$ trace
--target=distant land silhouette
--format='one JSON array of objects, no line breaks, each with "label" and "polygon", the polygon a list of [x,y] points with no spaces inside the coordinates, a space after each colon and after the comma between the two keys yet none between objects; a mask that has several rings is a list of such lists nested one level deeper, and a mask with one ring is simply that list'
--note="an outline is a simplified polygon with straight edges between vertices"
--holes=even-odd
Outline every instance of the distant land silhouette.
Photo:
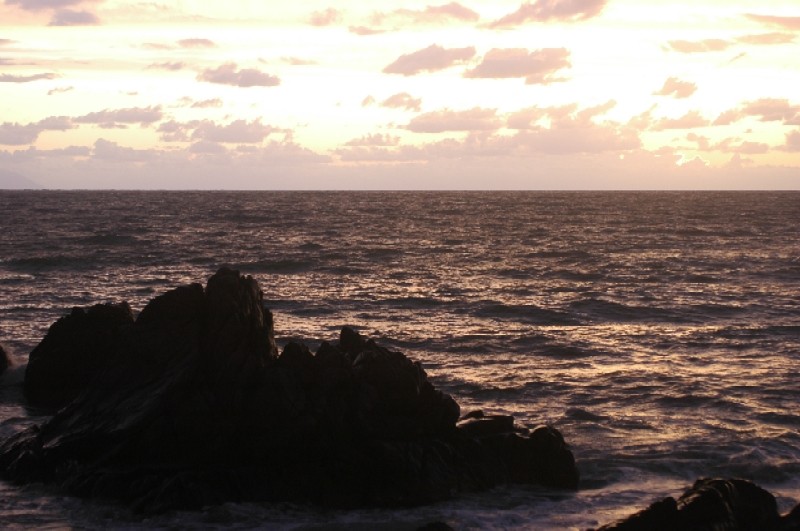
[{"label": "distant land silhouette", "polygon": [[40,189],[43,187],[32,180],[17,173],[1,169],[0,170],[0,189],[10,189],[14,190],[29,189]]}]

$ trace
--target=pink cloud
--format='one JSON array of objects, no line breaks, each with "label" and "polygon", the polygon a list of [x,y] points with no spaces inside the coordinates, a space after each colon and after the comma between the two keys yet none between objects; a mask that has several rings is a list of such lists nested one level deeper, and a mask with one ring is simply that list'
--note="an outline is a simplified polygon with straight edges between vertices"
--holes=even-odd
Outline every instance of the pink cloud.
[{"label": "pink cloud", "polygon": [[456,48],[447,49],[435,44],[426,48],[407,54],[401,56],[383,70],[386,73],[401,74],[407,76],[414,75],[424,71],[435,71],[442,70],[456,64],[461,63],[470,59],[475,55],[476,51],[474,47]]},{"label": "pink cloud", "polygon": [[178,45],[183,48],[213,48],[217,47],[216,43],[208,39],[202,38],[191,38],[187,39],[183,39],[178,41]]},{"label": "pink cloud", "polygon": [[[277,132],[286,132],[285,130],[261,123],[260,118],[249,121],[240,119],[226,124],[219,124],[210,120],[195,120],[187,122],[179,122],[172,120],[161,123],[157,130],[161,135],[162,140],[169,142],[203,141],[217,143],[259,144],[270,135]],[[217,100],[206,100],[215,104]]]},{"label": "pink cloud", "polygon": [[416,116],[407,124],[406,129],[414,132],[425,133],[436,133],[448,131],[490,131],[498,129],[502,124],[496,113],[495,109],[475,108],[463,111],[454,111],[448,109],[426,113]]},{"label": "pink cloud", "polygon": [[99,18],[93,13],[86,11],[78,11],[62,9],[55,12],[52,19],[49,24],[51,26],[79,26],[96,25],[100,23]]},{"label": "pink cloud", "polygon": [[393,95],[381,102],[380,106],[391,108],[398,108],[415,111],[420,111],[422,102],[421,99],[412,97],[410,94],[404,92],[402,93],[398,93]]},{"label": "pink cloud", "polygon": [[746,17],[756,22],[774,27],[778,27],[791,30],[800,30],[800,16],[776,16],[753,14],[747,14]]},{"label": "pink cloud", "polygon": [[338,10],[333,8],[329,8],[321,11],[316,11],[311,14],[309,18],[309,22],[311,25],[320,27],[332,25],[342,20],[342,13]]},{"label": "pink cloud", "polygon": [[223,106],[222,100],[218,98],[208,99],[191,103],[191,108],[219,108]]},{"label": "pink cloud", "polygon": [[207,69],[198,74],[197,79],[200,81],[242,87],[263,87],[276,86],[280,84],[280,79],[276,76],[254,69],[244,69],[238,70],[236,63],[227,63],[215,68]]},{"label": "pink cloud", "polygon": [[32,11],[36,11],[50,9],[60,9],[80,4],[84,2],[84,0],[6,0],[4,4],[11,5],[16,5],[25,10]]},{"label": "pink cloud", "polygon": [[762,98],[762,99],[751,101],[744,104],[741,111],[743,115],[758,117],[762,121],[781,121],[789,125],[800,125],[800,105],[793,105],[786,99]]},{"label": "pink cloud", "polygon": [[650,127],[651,130],[660,131],[675,129],[690,129],[708,126],[709,124],[708,120],[701,115],[699,111],[690,111],[678,118],[662,118],[653,122]]},{"label": "pink cloud", "polygon": [[198,122],[191,136],[192,139],[223,143],[261,143],[267,136],[279,130],[269,125],[262,124],[259,118],[249,122],[240,119],[225,125],[219,125],[211,121]]},{"label": "pink cloud", "polygon": [[399,137],[386,134],[375,133],[373,134],[369,134],[349,141],[344,145],[349,146],[379,146],[383,147],[390,146],[395,146],[399,144]]},{"label": "pink cloud", "polygon": [[442,17],[455,19],[464,21],[473,22],[479,20],[479,15],[474,11],[456,2],[452,2],[448,4],[437,6],[429,6],[424,10],[423,18],[428,19],[433,18],[437,19]]},{"label": "pink cloud", "polygon": [[717,126],[722,125],[729,125],[739,120],[743,117],[741,111],[738,109],[731,109],[720,114],[711,124]]},{"label": "pink cloud", "polygon": [[661,89],[653,94],[655,95],[666,96],[670,96],[681,99],[689,97],[695,93],[697,89],[697,84],[680,80],[674,77],[669,77],[664,83]]},{"label": "pink cloud", "polygon": [[11,83],[25,83],[40,80],[49,80],[54,79],[58,77],[58,75],[54,73],[43,73],[39,74],[36,74],[24,76],[20,76],[8,74],[0,74],[0,83],[8,82]]},{"label": "pink cloud", "polygon": [[192,144],[188,149],[190,153],[197,154],[203,154],[218,155],[225,154],[229,151],[223,144],[206,140],[202,140]]},{"label": "pink cloud", "polygon": [[153,160],[157,157],[158,152],[151,150],[140,150],[128,147],[122,146],[115,142],[100,138],[94,144],[92,154],[94,158],[99,159],[116,162],[141,162]]},{"label": "pink cloud", "polygon": [[491,28],[501,28],[518,26],[530,22],[547,22],[553,20],[574,22],[588,19],[599,15],[607,4],[609,0],[539,0],[534,3],[523,3],[518,10],[490,24]]},{"label": "pink cloud", "polygon": [[787,133],[786,138],[786,144],[784,148],[786,151],[795,152],[800,152],[800,130],[795,130]]},{"label": "pink cloud", "polygon": [[404,24],[419,24],[440,23],[454,20],[464,22],[475,22],[479,20],[480,16],[474,11],[456,2],[437,6],[429,5],[424,9],[420,10],[404,9],[399,9],[389,12],[377,12],[373,14],[371,22],[376,25],[380,25],[393,21]]},{"label": "pink cloud", "polygon": [[127,124],[139,124],[143,126],[151,124],[160,120],[164,117],[160,106],[149,106],[151,107],[139,108],[107,109],[102,111],[94,112],[74,118],[73,121],[80,124],[96,124],[104,128],[118,128]]},{"label": "pink cloud", "polygon": [[178,61],[173,62],[169,62],[153,63],[147,66],[148,69],[157,69],[171,71],[178,71],[187,67],[186,63]]},{"label": "pink cloud", "polygon": [[465,73],[463,77],[474,78],[509,78],[524,77],[527,84],[546,84],[564,80],[554,76],[561,70],[571,66],[569,59],[570,55],[568,50],[564,48],[549,48],[530,51],[520,48],[510,49],[492,49],[484,57],[479,65]]},{"label": "pink cloud", "polygon": [[719,39],[706,39],[699,41],[673,40],[668,42],[668,46],[674,51],[682,53],[701,53],[723,51],[734,45],[730,41]]},{"label": "pink cloud", "polygon": [[47,93],[48,96],[69,92],[75,89],[74,88],[73,86],[64,86],[62,87],[57,87],[50,90]]},{"label": "pink cloud", "polygon": [[737,38],[736,40],[743,43],[757,45],[777,45],[791,43],[796,40],[796,36],[788,33],[768,33],[764,34],[759,34],[745,35]]},{"label": "pink cloud", "polygon": [[373,28],[364,26],[350,26],[347,30],[351,33],[362,36],[369,36],[378,34],[385,33],[386,30]]},{"label": "pink cloud", "polygon": [[34,123],[24,124],[6,122],[0,125],[0,145],[9,145],[18,146],[31,144],[35,142],[43,131],[51,130],[58,131],[65,131],[74,128],[70,118],[62,116],[49,117]]}]

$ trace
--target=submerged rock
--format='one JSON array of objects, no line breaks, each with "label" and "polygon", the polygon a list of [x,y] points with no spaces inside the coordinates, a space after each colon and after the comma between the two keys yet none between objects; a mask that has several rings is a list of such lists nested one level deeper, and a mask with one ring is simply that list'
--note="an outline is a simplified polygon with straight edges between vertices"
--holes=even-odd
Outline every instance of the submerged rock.
[{"label": "submerged rock", "polygon": [[621,521],[601,527],[596,531],[670,531],[683,529],[701,531],[787,531],[800,529],[800,520],[794,514],[798,509],[783,518],[779,515],[776,501],[773,495],[760,487],[748,481],[739,479],[700,479],[677,500],[671,497],[655,502],[647,508]]},{"label": "submerged rock", "polygon": [[484,417],[458,423],[460,409],[451,397],[434,388],[421,365],[345,327],[335,343],[323,343],[315,354],[301,343],[289,343],[279,355],[274,340],[272,314],[264,308],[257,281],[229,269],[220,269],[204,287],[198,284],[180,287],[151,300],[134,322],[126,305],[100,305],[77,311],[58,321],[31,355],[30,382],[26,381],[26,394],[34,404],[62,408],[48,421],[0,443],[0,471],[4,477],[22,482],[41,481],[57,483],[75,495],[116,499],[146,511],[198,507],[228,501],[291,500],[341,507],[421,504],[449,498],[458,492],[484,489],[507,481],[574,489],[579,481],[574,459],[559,431],[548,426],[529,431],[515,426],[512,417]]}]

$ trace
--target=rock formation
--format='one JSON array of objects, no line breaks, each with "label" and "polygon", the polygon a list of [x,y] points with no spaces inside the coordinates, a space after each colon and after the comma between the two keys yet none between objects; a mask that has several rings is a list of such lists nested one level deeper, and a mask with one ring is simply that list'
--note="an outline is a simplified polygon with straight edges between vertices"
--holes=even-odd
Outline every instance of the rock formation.
[{"label": "rock formation", "polygon": [[117,499],[145,511],[198,507],[228,501],[292,500],[338,507],[415,505],[445,499],[459,492],[484,489],[507,481],[577,489],[578,475],[573,456],[558,431],[545,425],[532,431],[516,426],[512,418],[473,413],[459,423],[460,409],[452,398],[433,387],[421,365],[344,327],[336,343],[323,343],[314,354],[301,343],[289,343],[279,355],[274,341],[272,314],[263,307],[261,290],[254,279],[223,268],[206,283],[180,287],[153,299],[134,320],[127,305],[97,305],[85,310],[78,309],[56,322],[30,357],[24,390],[31,403],[60,410],[43,425],[22,432],[0,443],[0,475],[19,482],[44,481],[58,484],[74,495]]},{"label": "rock formation", "polygon": [[11,366],[11,361],[9,355],[1,343],[0,346],[0,376]]},{"label": "rock formation", "polygon": [[737,479],[700,479],[676,500],[670,496],[654,503],[647,508],[621,521],[601,527],[597,531],[663,531],[686,530],[709,531],[800,531],[800,504],[789,514],[782,517],[778,512],[776,500],[771,493],[748,481]]}]

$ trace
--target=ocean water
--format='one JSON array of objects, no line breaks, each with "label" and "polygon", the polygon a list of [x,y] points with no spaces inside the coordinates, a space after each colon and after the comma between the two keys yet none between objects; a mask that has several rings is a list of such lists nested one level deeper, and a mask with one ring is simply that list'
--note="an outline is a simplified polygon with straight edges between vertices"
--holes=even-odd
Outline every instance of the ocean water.
[{"label": "ocean water", "polygon": [[531,487],[505,487],[414,510],[329,511],[283,504],[228,504],[195,513],[172,513],[144,519],[118,506],[69,498],[49,487],[0,484],[0,523],[5,527],[264,527],[280,529],[409,529],[437,519],[460,529],[582,529],[614,520],[667,495],[676,495],[701,476],[743,477],[774,492],[783,511],[800,502],[800,193],[792,192],[425,192],[0,192],[0,342],[11,349],[16,366],[0,379],[0,437],[43,419],[24,405],[19,388],[28,354],[52,323],[73,307],[126,299],[138,311],[152,297],[180,284],[205,280],[224,264],[256,277],[275,316],[278,345],[300,338],[314,348],[347,324],[422,363],[435,385],[453,396],[463,409],[513,414],[522,425],[549,423],[561,430],[575,455],[583,478],[578,493],[551,492]]}]

